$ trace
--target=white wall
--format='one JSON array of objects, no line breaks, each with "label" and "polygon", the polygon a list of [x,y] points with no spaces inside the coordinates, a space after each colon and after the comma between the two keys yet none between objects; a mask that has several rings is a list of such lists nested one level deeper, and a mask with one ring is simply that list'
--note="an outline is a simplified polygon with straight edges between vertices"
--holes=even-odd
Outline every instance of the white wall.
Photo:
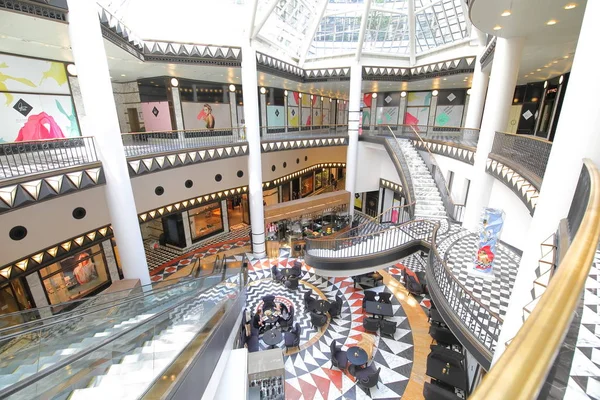
[{"label": "white wall", "polygon": [[434,154],[435,159],[443,174],[446,180],[447,184],[449,184],[449,171],[455,172],[451,191],[452,198],[456,204],[465,204],[465,199],[467,188],[467,183],[471,178],[473,166],[469,164],[447,157],[436,154]]},{"label": "white wall", "polygon": [[514,192],[497,179],[494,179],[494,181],[490,198],[489,207],[501,209],[505,211],[505,219],[503,228],[500,239],[510,245],[522,250],[521,244],[525,242],[532,218],[526,206]]},{"label": "white wall", "polygon": [[358,169],[356,177],[356,193],[375,191],[379,190],[379,179],[382,178],[400,184],[401,182],[395,167],[383,145],[376,144],[360,141],[358,145]]}]

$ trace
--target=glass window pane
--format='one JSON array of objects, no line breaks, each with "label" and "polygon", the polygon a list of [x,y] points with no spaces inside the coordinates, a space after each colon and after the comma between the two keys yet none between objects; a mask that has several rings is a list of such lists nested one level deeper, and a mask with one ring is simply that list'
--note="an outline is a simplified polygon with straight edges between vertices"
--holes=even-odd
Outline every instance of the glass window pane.
[{"label": "glass window pane", "polygon": [[215,202],[210,204],[189,210],[189,219],[191,235],[193,240],[196,241],[219,232],[223,232],[223,227],[220,202]]}]

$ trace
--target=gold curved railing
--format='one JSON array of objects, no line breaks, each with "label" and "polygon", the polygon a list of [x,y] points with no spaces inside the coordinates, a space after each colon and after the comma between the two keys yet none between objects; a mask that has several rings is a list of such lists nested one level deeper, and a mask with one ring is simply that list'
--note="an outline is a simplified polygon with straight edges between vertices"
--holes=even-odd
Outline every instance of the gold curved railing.
[{"label": "gold curved railing", "polygon": [[600,172],[591,160],[585,159],[584,168],[589,175],[589,196],[584,216],[572,242],[556,272],[539,302],[495,365],[491,369],[470,399],[479,400],[532,399],[536,398],[546,378],[569,327],[591,267],[600,235]]}]

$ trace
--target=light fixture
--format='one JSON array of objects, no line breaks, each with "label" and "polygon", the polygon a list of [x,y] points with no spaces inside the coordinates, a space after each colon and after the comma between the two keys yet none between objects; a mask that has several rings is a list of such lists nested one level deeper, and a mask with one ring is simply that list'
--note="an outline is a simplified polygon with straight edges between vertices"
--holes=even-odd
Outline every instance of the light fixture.
[{"label": "light fixture", "polygon": [[556,20],[552,19],[548,21],[547,20],[546,25],[547,25],[551,26],[556,24],[557,22]]},{"label": "light fixture", "polygon": [[498,31],[496,30],[501,30],[502,28],[501,26],[497,25],[493,27],[493,30]]},{"label": "light fixture", "polygon": [[537,102],[538,100],[538,98],[536,97],[534,97],[530,100],[533,102]]},{"label": "light fixture", "polygon": [[[448,80],[446,79],[448,78],[443,78],[444,81]],[[466,78],[465,79],[466,81]]]},{"label": "light fixture", "polygon": [[554,62],[553,60],[553,64],[558,64],[558,61],[555,60]]},{"label": "light fixture", "polygon": [[302,98],[302,93],[298,93],[298,97],[301,98]]},{"label": "light fixture", "polygon": [[284,90],[284,95],[287,96],[288,95],[288,91],[286,90]]},{"label": "light fixture", "polygon": [[266,88],[262,87],[260,89],[260,93],[262,94],[266,94]]},{"label": "light fixture", "polygon": [[121,74],[121,77],[126,77],[126,74]]},{"label": "light fixture", "polygon": [[564,77],[562,74],[559,79],[559,84],[562,84],[564,79]]},{"label": "light fixture", "polygon": [[402,99],[403,98],[407,96],[407,93],[404,91],[402,91],[400,95],[401,95]]},{"label": "light fixture", "polygon": [[540,72],[543,70],[539,68],[535,71]]},{"label": "light fixture", "polygon": [[436,95],[437,97],[439,93],[438,90],[433,90],[432,92],[432,96],[436,97]]},{"label": "light fixture", "polygon": [[506,17],[511,15],[511,10],[505,10],[501,15],[502,17]]},{"label": "light fixture", "polygon": [[235,85],[231,84],[229,86],[229,91],[231,92],[235,92],[236,88]]},{"label": "light fixture", "polygon": [[577,4],[575,3],[569,3],[564,6],[565,11],[566,10],[570,10],[573,9],[577,7]]},{"label": "light fixture", "polygon": [[77,76],[77,70],[75,64],[68,64],[66,68],[67,68],[67,72],[72,76]]},{"label": "light fixture", "polygon": [[562,58],[564,59],[568,59],[569,57],[569,55],[566,55]]},{"label": "light fixture", "polygon": [[315,97],[311,94],[310,97],[311,100]]},{"label": "light fixture", "polygon": [[332,98],[329,98],[329,102],[331,103],[332,102]]},{"label": "light fixture", "polygon": [[170,81],[171,85],[172,86],[174,87],[178,87],[179,83],[178,79],[173,77]]},{"label": "light fixture", "polygon": [[548,83],[546,80],[544,83],[544,88],[547,88]]},{"label": "light fixture", "polygon": [[519,99],[518,98],[514,98],[513,101],[514,103],[518,103]]},{"label": "light fixture", "polygon": [[324,100],[324,98],[322,95],[321,97],[321,102],[325,101]]},{"label": "light fixture", "polygon": [[471,89],[468,89],[467,91],[467,95],[471,95]]},{"label": "light fixture", "polygon": [[376,99],[378,95],[377,93],[373,93],[372,96],[373,99]]}]

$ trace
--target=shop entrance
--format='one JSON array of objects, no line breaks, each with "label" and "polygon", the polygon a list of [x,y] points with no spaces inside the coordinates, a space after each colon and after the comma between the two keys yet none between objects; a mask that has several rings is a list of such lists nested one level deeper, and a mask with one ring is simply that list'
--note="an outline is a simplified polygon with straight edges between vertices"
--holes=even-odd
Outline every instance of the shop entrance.
[{"label": "shop entrance", "polygon": [[29,299],[31,298],[30,294],[26,291],[26,287],[23,283],[22,278],[18,278],[8,283],[2,284],[0,287],[0,316],[0,328],[7,326],[13,325],[13,322],[20,323],[24,322],[19,315],[5,317],[4,315],[13,313],[32,308],[33,304]]},{"label": "shop entrance", "polygon": [[250,224],[249,208],[248,201],[248,197],[247,193],[242,195],[236,196],[227,200],[228,214],[228,218],[229,226],[230,230],[235,230],[242,229]]}]

